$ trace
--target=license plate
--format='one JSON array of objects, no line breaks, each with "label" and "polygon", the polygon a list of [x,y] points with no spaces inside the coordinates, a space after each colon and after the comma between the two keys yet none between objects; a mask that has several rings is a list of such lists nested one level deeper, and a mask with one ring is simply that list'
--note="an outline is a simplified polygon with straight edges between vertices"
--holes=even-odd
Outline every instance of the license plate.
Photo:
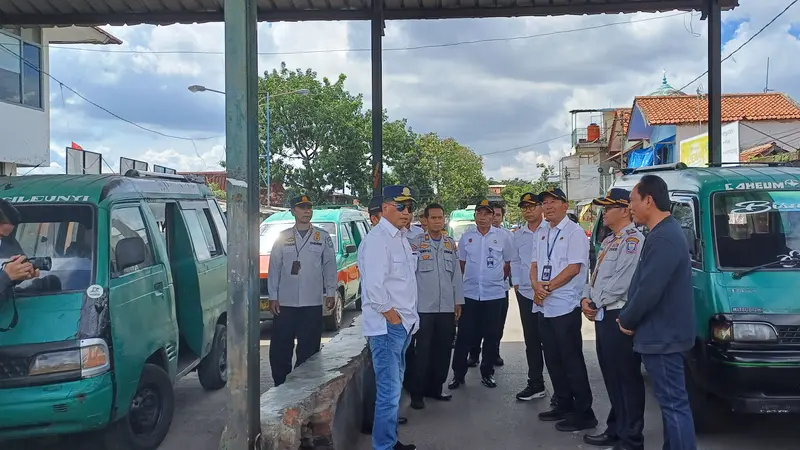
[{"label": "license plate", "polygon": [[260,303],[260,310],[263,311],[268,310],[269,308],[269,301],[267,300],[261,300]]}]

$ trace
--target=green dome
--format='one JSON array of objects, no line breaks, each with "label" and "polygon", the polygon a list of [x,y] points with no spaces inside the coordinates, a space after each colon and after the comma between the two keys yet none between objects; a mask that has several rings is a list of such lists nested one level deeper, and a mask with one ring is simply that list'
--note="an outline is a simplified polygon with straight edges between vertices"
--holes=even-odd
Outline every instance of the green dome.
[{"label": "green dome", "polygon": [[664,73],[661,86],[655,91],[648,95],[651,96],[679,96],[688,95],[683,92],[676,89],[667,82],[666,73],[665,71]]}]

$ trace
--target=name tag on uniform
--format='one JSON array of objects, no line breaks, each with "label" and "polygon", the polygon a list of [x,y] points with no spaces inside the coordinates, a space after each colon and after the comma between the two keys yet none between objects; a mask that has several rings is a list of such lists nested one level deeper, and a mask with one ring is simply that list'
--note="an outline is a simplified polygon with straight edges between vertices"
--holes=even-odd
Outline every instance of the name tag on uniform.
[{"label": "name tag on uniform", "polygon": [[546,265],[542,267],[542,270],[541,281],[549,282],[551,280],[552,272],[552,266],[550,265]]},{"label": "name tag on uniform", "polygon": [[291,275],[298,275],[301,267],[300,261],[298,260],[294,261],[293,261],[291,269]]}]

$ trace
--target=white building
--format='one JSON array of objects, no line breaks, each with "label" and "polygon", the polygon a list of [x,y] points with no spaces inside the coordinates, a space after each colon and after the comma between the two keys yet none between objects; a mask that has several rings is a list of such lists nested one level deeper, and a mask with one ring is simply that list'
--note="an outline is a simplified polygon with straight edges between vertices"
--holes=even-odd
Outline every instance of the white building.
[{"label": "white building", "polygon": [[53,27],[45,28],[0,26],[0,175],[15,175],[18,167],[50,166],[50,115],[49,94],[50,90],[49,67],[49,44],[122,44],[119,39],[96,27]]}]

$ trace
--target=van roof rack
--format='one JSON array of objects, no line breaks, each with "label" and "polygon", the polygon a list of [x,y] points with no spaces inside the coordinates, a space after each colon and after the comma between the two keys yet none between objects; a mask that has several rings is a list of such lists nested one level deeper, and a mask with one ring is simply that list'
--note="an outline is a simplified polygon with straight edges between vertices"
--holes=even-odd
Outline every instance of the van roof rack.
[{"label": "van roof rack", "polygon": [[320,204],[318,205],[314,205],[315,208],[326,209],[359,209],[359,205],[343,204]]},{"label": "van roof rack", "polygon": [[649,166],[634,168],[625,168],[621,170],[624,175],[654,172],[673,170],[681,170],[689,168],[685,163],[681,162]]},{"label": "van roof rack", "polygon": [[740,166],[760,166],[777,167],[794,166],[793,162],[788,161],[784,162],[775,162],[767,161],[763,162],[753,161],[749,161],[745,162],[726,162],[708,163],[707,166],[710,167]]},{"label": "van roof rack", "polygon": [[124,177],[139,178],[150,178],[174,181],[189,182],[200,184],[205,184],[205,178],[192,175],[184,175],[155,172],[143,171],[135,169],[131,169],[124,173]]}]

